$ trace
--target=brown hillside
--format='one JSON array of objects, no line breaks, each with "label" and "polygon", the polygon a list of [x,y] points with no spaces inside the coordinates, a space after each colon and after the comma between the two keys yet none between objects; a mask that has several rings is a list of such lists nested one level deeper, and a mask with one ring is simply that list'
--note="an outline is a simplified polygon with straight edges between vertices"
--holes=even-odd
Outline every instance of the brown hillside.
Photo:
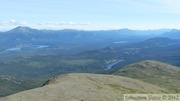
[{"label": "brown hillside", "polygon": [[78,74],[70,74],[64,75],[51,79],[47,82],[46,82],[45,86],[31,90],[26,91],[5,97],[6,98],[0,99],[3,101],[114,101],[116,100],[121,101],[123,98],[123,94],[136,93],[152,93],[150,94],[159,93],[164,93],[168,92],[164,89],[160,88],[160,87],[145,83],[141,81],[125,77],[109,75],[91,74],[80,74],[76,73]]}]

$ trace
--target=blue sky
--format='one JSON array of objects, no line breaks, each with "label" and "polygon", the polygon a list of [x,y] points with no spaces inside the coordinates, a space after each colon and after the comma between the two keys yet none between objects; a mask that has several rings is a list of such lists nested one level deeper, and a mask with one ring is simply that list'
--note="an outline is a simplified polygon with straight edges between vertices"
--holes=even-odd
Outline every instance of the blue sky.
[{"label": "blue sky", "polygon": [[19,26],[28,26],[33,28],[44,29],[63,29],[67,28],[70,29],[95,30],[118,29],[122,28],[139,29],[152,29],[169,28],[173,28],[180,29],[180,0],[0,0],[0,29],[1,31],[10,29]]}]

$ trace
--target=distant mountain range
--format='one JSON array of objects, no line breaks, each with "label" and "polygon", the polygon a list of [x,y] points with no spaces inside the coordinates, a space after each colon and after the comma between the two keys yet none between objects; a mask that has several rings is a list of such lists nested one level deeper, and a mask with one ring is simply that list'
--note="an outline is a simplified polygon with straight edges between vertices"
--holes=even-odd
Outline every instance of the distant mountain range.
[{"label": "distant mountain range", "polygon": [[[44,44],[48,45],[67,44],[67,45],[74,44],[89,44],[91,45],[95,43],[97,44],[100,43],[111,43],[120,41],[135,42],[149,38],[153,37],[162,36],[172,37],[171,33],[176,33],[177,36],[178,31],[172,31],[168,29],[152,30],[132,30],[128,29],[112,30],[107,30],[91,31],[73,30],[69,29],[59,30],[42,30],[32,29],[28,27],[23,27],[19,26],[9,31],[0,33],[0,40],[1,40],[0,44],[7,47],[7,45],[9,46],[13,46],[23,44]],[[177,38],[179,37],[175,36],[173,37]]]},{"label": "distant mountain range", "polygon": [[166,32],[160,36],[165,37],[176,39],[180,39],[180,30],[174,29],[173,30]]},{"label": "distant mountain range", "polygon": [[[166,37],[168,32],[171,37],[171,29],[149,30],[132,30],[128,29],[110,30],[89,31],[79,30],[66,29],[62,30],[42,30],[34,29],[27,27],[22,27],[20,26],[6,32],[0,32],[0,45],[1,45],[0,49],[0,53],[1,55],[0,60],[3,59],[8,59],[13,58],[8,55],[6,55],[3,53],[21,52],[21,54],[15,56],[18,56],[22,54],[26,56],[26,55],[30,56],[38,54],[40,55],[49,54],[53,55],[51,54],[58,55],[56,54],[65,55],[74,54],[86,51],[96,50],[108,47],[119,47],[123,45],[131,44],[137,42],[149,39],[149,38],[162,37]],[[176,39],[179,37],[175,37]],[[31,54],[28,53],[31,52]]]}]

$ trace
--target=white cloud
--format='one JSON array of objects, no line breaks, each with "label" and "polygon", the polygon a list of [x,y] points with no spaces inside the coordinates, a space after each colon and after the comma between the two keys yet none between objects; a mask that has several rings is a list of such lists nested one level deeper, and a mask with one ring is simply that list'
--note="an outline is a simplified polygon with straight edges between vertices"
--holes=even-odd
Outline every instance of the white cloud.
[{"label": "white cloud", "polygon": [[121,29],[123,27],[119,26],[108,26],[104,29],[110,30],[108,29]]},{"label": "white cloud", "polygon": [[26,25],[28,23],[25,21],[21,21],[11,20],[8,22],[4,22],[5,25],[13,25],[11,26],[16,25],[20,25],[18,26],[22,25]]},{"label": "white cloud", "polygon": [[29,23],[25,21],[18,21],[11,19],[13,20],[6,21],[2,21],[1,19],[0,24],[0,31],[4,31],[9,30],[15,27],[20,26],[28,26]]},{"label": "white cloud", "polygon": [[55,30],[62,29],[84,29],[82,28],[86,29],[90,26],[87,26],[91,24],[90,22],[75,22],[71,21],[67,22],[64,21],[60,22],[53,22],[49,21],[47,22],[35,22],[31,25],[33,25],[33,27],[41,29],[57,29]]},{"label": "white cloud", "polygon": [[59,23],[57,24],[59,25],[90,25],[90,22],[61,22]]},{"label": "white cloud", "polygon": [[59,25],[77,25],[77,22],[61,22],[59,23],[57,24]]},{"label": "white cloud", "polygon": [[10,20],[10,23],[16,23],[16,21],[14,20]]},{"label": "white cloud", "polygon": [[0,21],[0,26],[4,27],[6,29],[5,27],[13,28],[17,26],[27,26],[31,27],[34,26],[32,27],[43,28],[48,28],[46,27],[50,28],[48,27],[53,28],[53,27],[56,28],[60,28],[64,27],[68,28],[68,27],[70,28],[78,26],[82,27],[85,26],[90,25],[90,22],[71,22],[73,21],[65,22],[66,21],[58,22],[53,22],[49,21],[45,22],[38,21],[34,22],[36,21],[28,21],[30,22],[24,21],[19,21],[12,19],[13,20],[5,21]]},{"label": "white cloud", "polygon": [[50,22],[52,21],[45,22],[41,22],[37,21],[39,22],[33,22],[32,26],[33,24],[33,27],[43,29],[80,29],[84,28],[87,29],[88,25],[92,24],[89,22],[75,22],[71,21],[67,22],[64,21],[60,22]]},{"label": "white cloud", "polygon": [[51,22],[32,22],[39,26],[43,26],[50,25],[56,25]]},{"label": "white cloud", "polygon": [[37,22],[36,24],[39,26],[50,26],[48,25],[55,26],[65,26],[68,25],[66,26],[71,25],[75,26],[80,25],[90,25],[90,22],[75,22],[69,21],[71,22],[66,22],[62,21],[64,22]]},{"label": "white cloud", "polygon": [[0,21],[0,26],[6,26],[4,27],[9,26],[20,26],[29,24],[25,21],[21,21],[11,20],[9,21]]}]

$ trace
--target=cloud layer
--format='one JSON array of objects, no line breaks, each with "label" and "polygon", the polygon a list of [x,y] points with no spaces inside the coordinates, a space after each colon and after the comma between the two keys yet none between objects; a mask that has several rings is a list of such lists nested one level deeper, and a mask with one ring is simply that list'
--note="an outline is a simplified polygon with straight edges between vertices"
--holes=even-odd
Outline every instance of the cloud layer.
[{"label": "cloud layer", "polygon": [[0,21],[0,30],[8,30],[15,27],[20,26],[26,26],[42,29],[57,29],[70,28],[68,27],[73,28],[79,28],[81,27],[90,25],[90,22],[71,22],[73,21],[65,22],[66,21],[58,22],[54,22],[48,21],[50,22],[33,21],[30,22],[26,21],[8,20],[10,21]]},{"label": "cloud layer", "polygon": [[38,22],[37,25],[43,25],[41,26],[46,25],[90,25],[90,22],[60,22],[56,23],[52,22]]}]

